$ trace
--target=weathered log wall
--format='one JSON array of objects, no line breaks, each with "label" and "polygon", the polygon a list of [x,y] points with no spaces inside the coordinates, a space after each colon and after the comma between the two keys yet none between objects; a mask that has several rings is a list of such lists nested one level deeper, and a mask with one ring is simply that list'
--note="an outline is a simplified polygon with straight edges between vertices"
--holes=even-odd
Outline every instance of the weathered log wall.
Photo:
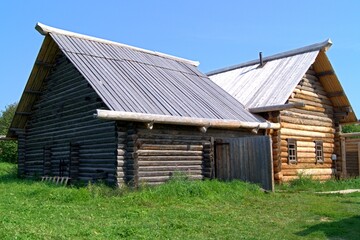
[{"label": "weathered log wall", "polygon": [[[115,122],[109,121],[102,121],[92,117],[96,109],[105,107],[101,100],[85,79],[67,59],[64,55],[59,55],[56,62],[56,67],[51,72],[44,84],[42,92],[31,110],[31,115],[26,127],[26,138],[24,142],[19,145],[19,152],[25,152],[24,168],[20,171],[26,175],[36,175],[40,176],[44,174],[54,176],[62,175],[74,177],[80,180],[87,181],[98,179],[103,179],[109,182],[115,182],[116,164],[116,126]],[[22,163],[20,157],[18,162]]]},{"label": "weathered log wall", "polygon": [[[287,181],[298,177],[299,174],[304,174],[311,175],[315,178],[323,180],[331,178],[335,172],[335,167],[334,163],[331,159],[332,153],[337,153],[337,156],[341,155],[336,147],[338,144],[338,139],[335,134],[338,128],[335,127],[334,114],[333,106],[324,89],[316,76],[316,74],[313,70],[309,69],[292,94],[288,101],[291,103],[304,102],[306,107],[284,110],[280,112],[281,129],[280,132],[280,148],[274,148],[274,156],[280,153],[281,165],[281,172],[275,173],[275,178],[280,181]],[[297,164],[288,164],[288,144],[287,139],[292,138],[297,139]],[[316,163],[315,141],[323,141],[323,147],[324,163]],[[279,169],[274,162],[274,169]]]},{"label": "weathered log wall", "polygon": [[209,129],[207,133],[203,133],[196,127],[167,125],[155,124],[154,128],[150,130],[142,123],[125,123],[118,122],[118,157],[117,178],[119,186],[125,183],[135,186],[143,184],[148,184],[152,185],[165,182],[178,172],[182,172],[192,179],[197,179],[210,178],[214,177],[213,154],[213,139],[219,137],[239,137],[250,134],[249,132],[217,130]]},{"label": "weathered log wall", "polygon": [[346,138],[345,142],[346,156],[346,176],[352,177],[356,176],[360,176],[360,138]]},{"label": "weathered log wall", "polygon": [[18,136],[18,176],[23,176],[25,171],[25,136],[24,131],[20,131],[22,132],[17,132]]}]

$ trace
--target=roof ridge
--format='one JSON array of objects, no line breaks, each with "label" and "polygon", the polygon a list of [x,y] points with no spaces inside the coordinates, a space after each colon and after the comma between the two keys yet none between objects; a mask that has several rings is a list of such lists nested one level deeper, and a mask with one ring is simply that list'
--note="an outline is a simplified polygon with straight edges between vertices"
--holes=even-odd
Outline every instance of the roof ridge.
[{"label": "roof ridge", "polygon": [[48,33],[52,33],[70,36],[87,40],[101,42],[107,44],[115,45],[117,46],[129,48],[134,50],[139,51],[158,56],[168,58],[173,60],[187,63],[192,65],[197,66],[200,64],[198,61],[194,61],[159,52],[155,51],[148,50],[141,48],[132,46],[125,44],[100,38],[90,36],[73,32],[56,28],[48,26],[39,22],[38,22],[35,27],[35,28],[39,33],[43,35],[47,35]]},{"label": "roof ridge", "polygon": [[[330,38],[326,40],[325,41],[313,44],[303,47],[291,50],[276,54],[266,57],[263,58],[263,62],[266,62],[274,60],[292,56],[302,54],[307,52],[320,51],[322,50],[326,52],[332,45],[332,42]],[[228,67],[222,68],[215,70],[206,73],[208,76],[217,74],[228,71],[233,70],[244,67],[253,65],[261,63],[259,59],[255,59],[250,61]]]}]

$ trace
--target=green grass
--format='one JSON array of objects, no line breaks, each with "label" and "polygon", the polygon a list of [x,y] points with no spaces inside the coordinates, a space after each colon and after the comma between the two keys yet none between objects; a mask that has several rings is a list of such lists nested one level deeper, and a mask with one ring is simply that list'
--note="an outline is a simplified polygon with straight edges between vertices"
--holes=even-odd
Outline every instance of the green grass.
[{"label": "green grass", "polygon": [[313,193],[319,190],[335,190],[341,188],[360,188],[360,179],[354,179],[342,182],[334,181],[327,183],[319,183],[305,178],[291,184],[279,186],[279,193],[265,193],[255,185],[235,181],[226,183],[217,181],[189,181],[180,177],[158,187],[144,187],[136,192],[130,189],[113,189],[100,184],[90,185],[86,187],[61,187],[45,183],[15,178],[16,169],[13,165],[0,163],[0,239],[197,239],[360,239],[360,193],[324,195]]}]

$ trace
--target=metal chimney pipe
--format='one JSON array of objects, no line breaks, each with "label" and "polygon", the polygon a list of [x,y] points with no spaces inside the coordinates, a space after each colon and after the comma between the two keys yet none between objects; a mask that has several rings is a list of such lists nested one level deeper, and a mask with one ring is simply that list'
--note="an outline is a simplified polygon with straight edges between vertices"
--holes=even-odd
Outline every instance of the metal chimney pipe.
[{"label": "metal chimney pipe", "polygon": [[259,52],[260,65],[261,67],[265,64],[263,64],[262,52]]}]

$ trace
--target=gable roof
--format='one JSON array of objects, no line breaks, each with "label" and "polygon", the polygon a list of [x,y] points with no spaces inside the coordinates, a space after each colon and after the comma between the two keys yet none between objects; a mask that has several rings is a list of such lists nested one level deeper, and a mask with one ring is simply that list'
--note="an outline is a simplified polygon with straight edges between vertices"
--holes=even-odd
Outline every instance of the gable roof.
[{"label": "gable roof", "polygon": [[61,51],[85,78],[111,111],[125,112],[204,119],[234,120],[256,124],[267,123],[264,119],[245,110],[243,105],[213,82],[204,74],[197,69],[197,62],[175,57],[165,54],[138,48],[110,41],[70,32],[46,26],[42,24],[37,24],[36,28],[45,38],[17,109],[11,128],[24,128],[31,108],[36,99],[36,95],[41,91],[42,83],[55,63],[55,57]]},{"label": "gable roof", "polygon": [[260,59],[221,69],[207,73],[211,80],[220,86],[243,104],[247,109],[284,105],[309,68],[313,65],[315,71],[318,77],[334,106],[342,111],[346,111],[347,116],[339,122],[357,122],[355,114],[352,110],[350,104],[325,52],[331,47],[332,43],[330,39],[323,42],[286,52],[263,58],[264,65],[260,67]]}]

